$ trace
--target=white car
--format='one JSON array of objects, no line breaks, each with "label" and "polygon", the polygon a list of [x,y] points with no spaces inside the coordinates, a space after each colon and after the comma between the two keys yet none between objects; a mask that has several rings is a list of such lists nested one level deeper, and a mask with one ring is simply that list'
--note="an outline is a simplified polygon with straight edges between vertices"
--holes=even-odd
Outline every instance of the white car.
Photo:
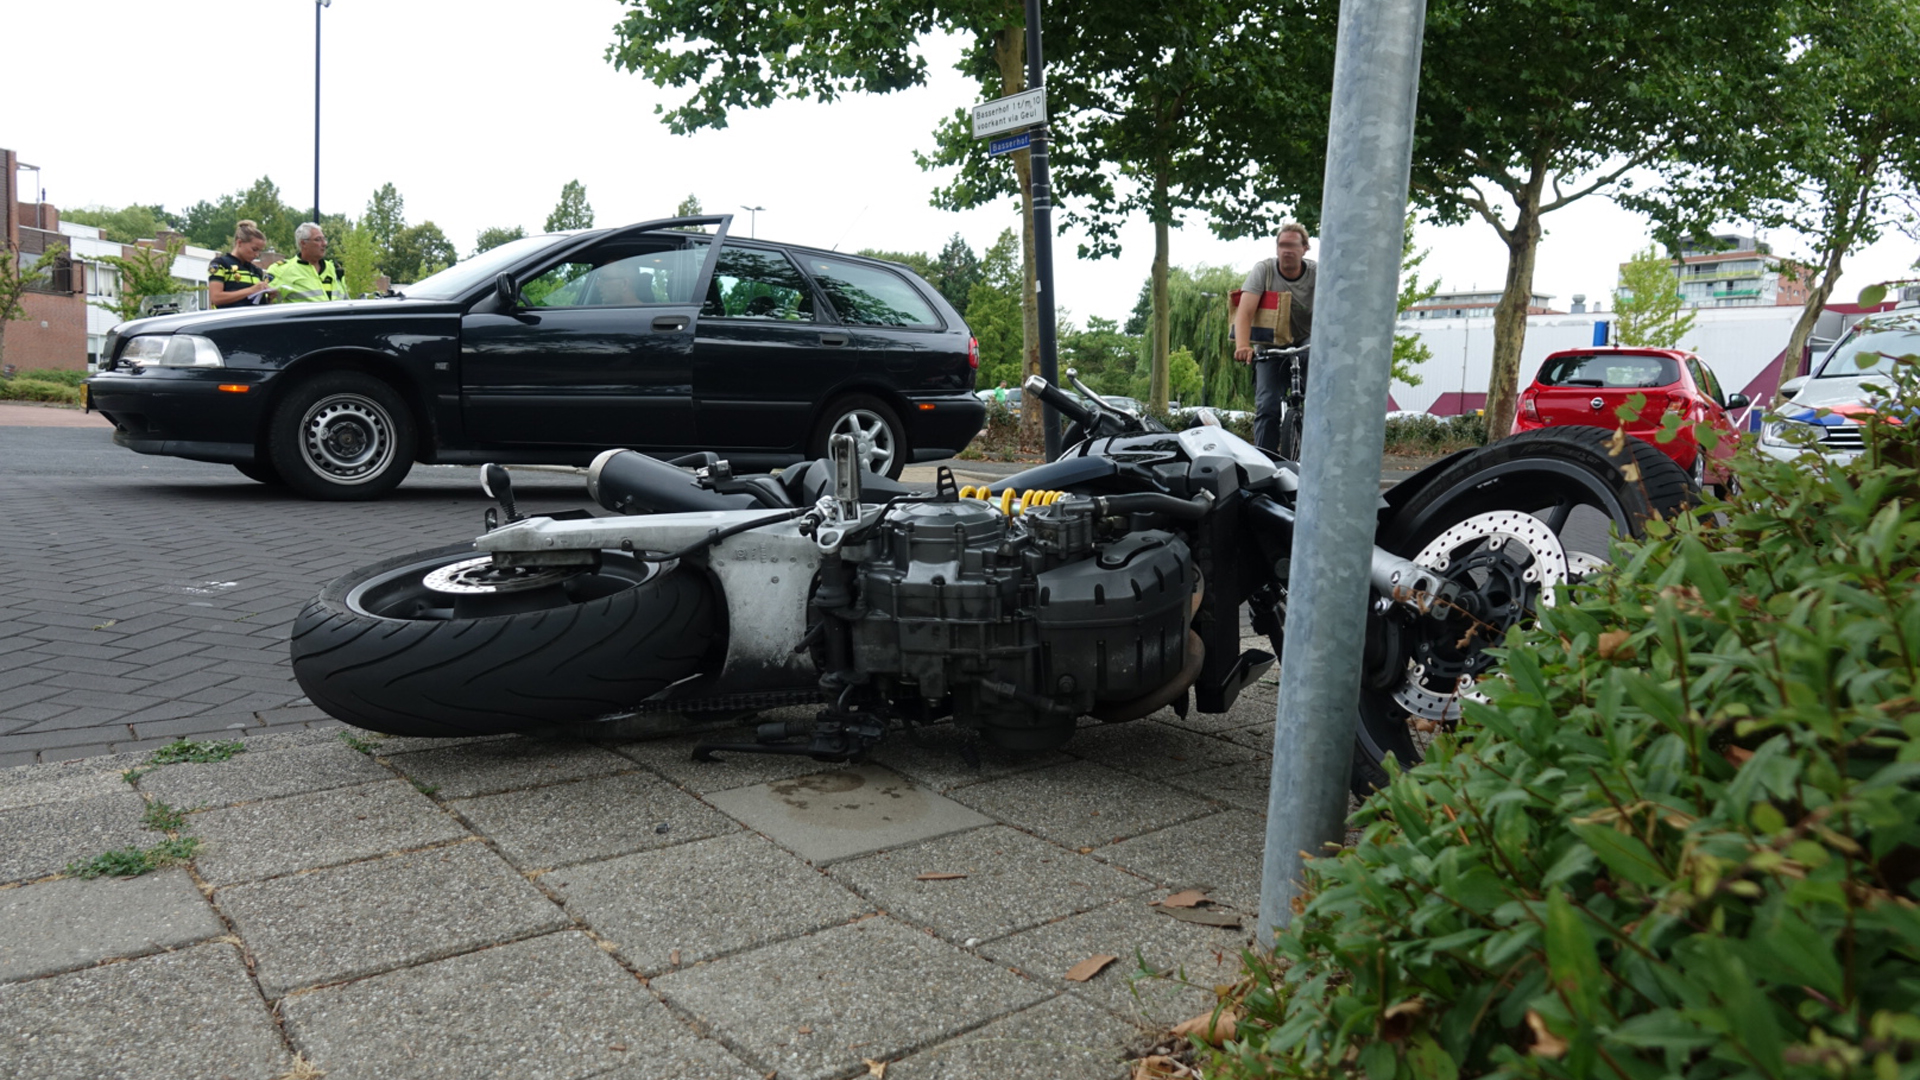
[{"label": "white car", "polygon": [[1899,312],[1892,315],[1866,320],[1854,326],[1816,363],[1810,375],[1787,380],[1778,391],[1783,401],[1763,422],[1759,442],[1760,451],[1782,461],[1811,451],[1841,462],[1851,461],[1863,451],[1863,420],[1884,410],[1891,387],[1889,376],[1895,357],[1920,354],[1920,313]]}]

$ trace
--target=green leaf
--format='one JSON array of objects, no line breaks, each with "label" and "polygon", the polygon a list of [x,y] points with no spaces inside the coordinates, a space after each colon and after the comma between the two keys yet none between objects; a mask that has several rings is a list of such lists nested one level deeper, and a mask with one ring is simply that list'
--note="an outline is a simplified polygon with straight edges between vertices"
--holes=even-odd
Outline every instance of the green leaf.
[{"label": "green leaf", "polygon": [[1545,939],[1549,971],[1555,986],[1576,1018],[1589,1019],[1594,1013],[1601,976],[1598,954],[1588,928],[1560,889],[1556,888],[1549,894],[1547,905]]},{"label": "green leaf", "polygon": [[1575,825],[1571,828],[1590,846],[1597,857],[1618,876],[1648,889],[1655,889],[1670,884],[1670,876],[1658,859],[1640,838],[1616,830],[1609,825]]},{"label": "green leaf", "polygon": [[1844,977],[1839,959],[1835,954],[1836,943],[1815,929],[1797,911],[1779,904],[1771,922],[1766,928],[1758,942],[1768,960],[1787,966],[1798,981],[1812,987],[1831,998],[1838,999],[1844,996]]},{"label": "green leaf", "polygon": [[1428,1031],[1420,1031],[1411,1038],[1408,1045],[1407,1060],[1413,1075],[1420,1080],[1458,1080],[1459,1068],[1453,1057],[1443,1049]]},{"label": "green leaf", "polygon": [[1676,1009],[1662,1009],[1633,1017],[1612,1030],[1609,1035],[1612,1040],[1631,1046],[1685,1052],[1711,1045],[1717,1041],[1717,1036],[1701,1029],[1699,1025],[1686,1019]]},{"label": "green leaf", "polygon": [[1376,1040],[1367,1044],[1360,1052],[1359,1063],[1365,1075],[1371,1080],[1393,1080],[1397,1072],[1399,1061],[1394,1046],[1385,1040]]},{"label": "green leaf", "polygon": [[1856,302],[1863,307],[1872,307],[1883,303],[1889,291],[1886,285],[1877,283],[1860,289]]}]

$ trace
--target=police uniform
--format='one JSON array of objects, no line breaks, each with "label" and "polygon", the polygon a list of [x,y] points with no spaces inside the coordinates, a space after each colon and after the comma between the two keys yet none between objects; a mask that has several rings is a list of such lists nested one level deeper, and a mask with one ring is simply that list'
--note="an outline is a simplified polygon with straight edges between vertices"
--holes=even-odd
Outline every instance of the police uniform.
[{"label": "police uniform", "polygon": [[[216,256],[209,264],[209,286],[223,292],[243,291],[267,279],[267,274],[253,263],[228,252]],[[241,304],[260,305],[268,302],[269,298],[265,293],[257,293],[242,300]]]},{"label": "police uniform", "polygon": [[346,285],[337,264],[332,259],[323,259],[318,269],[296,257],[275,264],[268,272],[268,278],[279,292],[278,302],[314,302],[348,299]]}]

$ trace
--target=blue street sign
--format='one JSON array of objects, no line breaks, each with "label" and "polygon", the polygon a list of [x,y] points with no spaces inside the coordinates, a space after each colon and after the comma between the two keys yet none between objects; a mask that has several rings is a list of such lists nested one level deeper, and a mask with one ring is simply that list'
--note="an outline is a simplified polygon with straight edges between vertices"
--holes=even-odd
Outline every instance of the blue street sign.
[{"label": "blue street sign", "polygon": [[1026,132],[1001,139],[996,139],[989,142],[989,155],[1001,155],[1029,147],[1031,142],[1031,134]]}]

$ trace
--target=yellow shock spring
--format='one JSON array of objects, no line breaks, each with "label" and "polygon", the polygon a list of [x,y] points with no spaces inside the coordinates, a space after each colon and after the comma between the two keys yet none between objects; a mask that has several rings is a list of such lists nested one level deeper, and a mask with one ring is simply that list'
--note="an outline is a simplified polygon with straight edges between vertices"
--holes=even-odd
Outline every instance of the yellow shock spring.
[{"label": "yellow shock spring", "polygon": [[1029,509],[1052,504],[1067,495],[1064,491],[1045,489],[1029,489],[1022,494],[1010,487],[996,495],[989,486],[962,486],[958,493],[960,498],[981,500],[996,506],[1005,516],[1015,516]]}]

